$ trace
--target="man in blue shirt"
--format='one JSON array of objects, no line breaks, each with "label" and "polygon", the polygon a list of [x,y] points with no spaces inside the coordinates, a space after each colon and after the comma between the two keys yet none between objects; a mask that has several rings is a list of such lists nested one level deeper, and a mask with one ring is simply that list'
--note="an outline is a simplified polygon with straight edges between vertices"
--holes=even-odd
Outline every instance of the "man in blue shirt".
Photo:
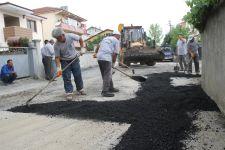
[{"label": "man in blue shirt", "polygon": [[187,45],[188,55],[190,62],[189,60],[188,68],[188,72],[189,74],[192,73],[192,60],[194,61],[195,71],[198,76],[200,72],[199,65],[199,58],[198,49],[199,47],[196,41],[195,40],[194,36],[189,36],[189,41]]},{"label": "man in blue shirt", "polygon": [[15,71],[14,72],[13,62],[10,58],[7,62],[7,64],[2,67],[1,70],[1,74],[0,76],[2,81],[6,84],[10,84],[16,79],[17,75]]}]

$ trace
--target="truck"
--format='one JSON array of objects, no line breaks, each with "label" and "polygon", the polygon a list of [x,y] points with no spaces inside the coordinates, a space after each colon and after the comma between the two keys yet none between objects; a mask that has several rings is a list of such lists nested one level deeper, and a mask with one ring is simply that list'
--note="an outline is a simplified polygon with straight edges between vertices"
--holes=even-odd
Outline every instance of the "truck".
[{"label": "truck", "polygon": [[146,45],[147,39],[146,33],[144,30],[142,26],[123,26],[121,23],[118,28],[118,29],[121,33],[121,45],[122,51],[121,55],[120,62],[128,66],[130,66],[131,63],[139,63],[142,65],[154,66],[157,63],[155,62],[161,61],[164,59],[164,55],[160,50],[160,48],[156,48],[155,44],[153,44],[153,47],[150,47]]}]

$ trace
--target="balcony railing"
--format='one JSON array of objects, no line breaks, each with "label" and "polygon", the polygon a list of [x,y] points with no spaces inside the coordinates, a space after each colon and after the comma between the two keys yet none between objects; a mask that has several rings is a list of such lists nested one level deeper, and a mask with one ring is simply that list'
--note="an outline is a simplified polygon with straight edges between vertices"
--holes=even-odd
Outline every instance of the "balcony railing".
[{"label": "balcony railing", "polygon": [[27,37],[28,39],[32,39],[32,30],[30,29],[24,28],[17,26],[10,26],[12,27],[7,27],[3,28],[4,32],[4,36],[6,41],[9,37]]},{"label": "balcony railing", "polygon": [[63,29],[64,30],[66,31],[64,32],[70,32],[81,35],[85,34],[86,30],[85,32],[85,29],[78,27],[76,27],[69,25],[65,23],[59,23],[61,24],[55,27],[59,27]]}]

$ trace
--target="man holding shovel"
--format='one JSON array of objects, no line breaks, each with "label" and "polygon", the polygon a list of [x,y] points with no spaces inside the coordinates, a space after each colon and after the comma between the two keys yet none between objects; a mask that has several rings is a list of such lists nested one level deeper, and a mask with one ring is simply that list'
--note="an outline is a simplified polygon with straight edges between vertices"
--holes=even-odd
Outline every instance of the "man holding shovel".
[{"label": "man holding shovel", "polygon": [[188,56],[189,60],[188,67],[188,72],[189,74],[192,73],[192,60],[194,61],[195,71],[198,76],[200,72],[199,69],[199,58],[198,49],[198,45],[195,41],[195,38],[193,36],[189,36],[188,45],[187,43]]},{"label": "man holding shovel", "polygon": [[[86,94],[83,89],[83,83],[80,66],[79,59],[78,57],[67,69],[65,69],[62,73],[62,69],[63,69],[77,57],[86,51],[83,47],[84,45],[82,38],[80,36],[70,33],[64,33],[64,32],[61,28],[57,28],[52,31],[52,36],[57,39],[57,40],[54,46],[55,54],[55,59],[57,67],[57,76],[61,76],[62,75],[64,83],[64,87],[66,94],[66,99],[68,100],[72,100],[73,98],[73,86],[71,80],[71,73],[73,74],[76,87],[78,94],[82,95],[86,95]],[[79,41],[81,48],[81,52],[78,52],[75,48],[74,41]]]},{"label": "man holding shovel", "polygon": [[114,93],[119,91],[118,89],[114,88],[112,78],[112,68],[114,68],[117,57],[118,53],[119,55],[120,45],[120,40],[119,42],[120,37],[120,33],[115,31],[114,31],[113,35],[105,38],[102,40],[100,44],[96,50],[97,54],[97,58],[103,81],[103,87],[101,95],[104,97],[114,97]]}]

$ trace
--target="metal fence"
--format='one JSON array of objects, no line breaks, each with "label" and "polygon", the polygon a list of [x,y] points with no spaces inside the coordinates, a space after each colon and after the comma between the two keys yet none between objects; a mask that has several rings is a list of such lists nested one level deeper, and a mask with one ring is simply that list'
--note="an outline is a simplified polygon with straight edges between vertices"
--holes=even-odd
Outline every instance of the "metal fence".
[{"label": "metal fence", "polygon": [[23,54],[27,54],[28,48],[29,47],[0,47],[0,55],[8,55]]}]

